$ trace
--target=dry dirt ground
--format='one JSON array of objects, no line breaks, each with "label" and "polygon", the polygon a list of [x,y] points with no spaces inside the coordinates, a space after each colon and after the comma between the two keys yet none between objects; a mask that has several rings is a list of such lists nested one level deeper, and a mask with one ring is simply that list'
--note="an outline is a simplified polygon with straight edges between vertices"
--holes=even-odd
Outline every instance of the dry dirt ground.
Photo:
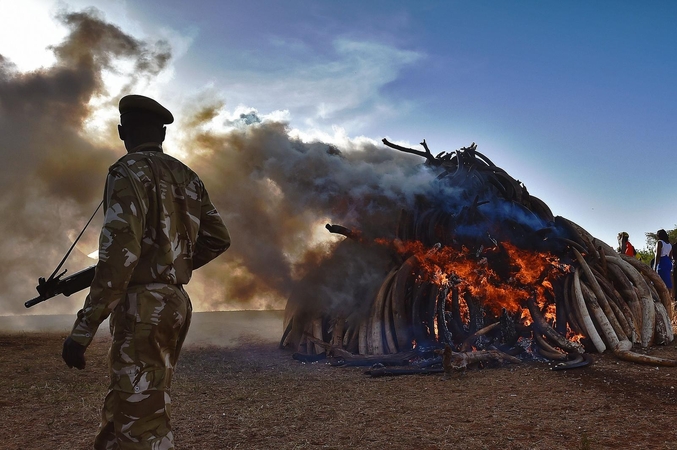
[{"label": "dry dirt ground", "polygon": [[[470,370],[446,380],[439,375],[413,375],[372,378],[361,368],[340,368],[321,363],[304,364],[292,359],[289,351],[279,350],[270,335],[248,334],[224,347],[193,341],[184,349],[173,387],[173,422],[177,449],[367,449],[677,449],[677,393],[677,368],[660,368],[617,361],[613,356],[595,354],[593,366],[566,371],[552,371],[547,363],[534,363]],[[52,332],[0,332],[0,449],[90,449],[106,387],[106,353],[110,339],[99,333],[87,353],[87,370],[68,369],[60,359],[61,344],[67,333]],[[648,350],[652,355],[677,358],[677,344]]]}]

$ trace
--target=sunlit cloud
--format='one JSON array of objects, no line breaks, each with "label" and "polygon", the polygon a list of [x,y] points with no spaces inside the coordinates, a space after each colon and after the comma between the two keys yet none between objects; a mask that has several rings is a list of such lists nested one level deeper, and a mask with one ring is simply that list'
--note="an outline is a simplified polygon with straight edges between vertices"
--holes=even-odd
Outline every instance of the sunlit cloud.
[{"label": "sunlit cloud", "polygon": [[334,41],[332,53],[325,55],[306,55],[306,59],[292,58],[290,67],[263,72],[249,73],[234,72],[226,73],[222,83],[224,93],[233,103],[256,104],[260,110],[278,110],[280,104],[295,117],[303,118],[304,127],[331,130],[333,123],[340,122],[352,132],[358,132],[383,113],[390,115],[398,109],[383,93],[383,87],[398,78],[404,69],[423,59],[425,55],[419,52],[401,49],[381,43],[350,40],[343,38]]},{"label": "sunlit cloud", "polygon": [[0,55],[11,61],[19,71],[28,71],[52,65],[56,60],[49,46],[61,41],[67,34],[66,28],[55,22],[52,16],[54,11],[49,8],[45,8],[45,3],[37,0],[21,0],[23,1],[12,2],[11,6],[4,5],[0,17]]}]

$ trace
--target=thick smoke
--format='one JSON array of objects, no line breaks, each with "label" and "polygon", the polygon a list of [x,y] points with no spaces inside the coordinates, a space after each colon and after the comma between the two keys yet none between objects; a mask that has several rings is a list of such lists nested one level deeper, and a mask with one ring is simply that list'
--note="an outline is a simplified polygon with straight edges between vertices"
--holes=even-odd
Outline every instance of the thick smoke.
[{"label": "thick smoke", "polygon": [[[368,143],[349,142],[341,148],[321,142],[305,143],[290,136],[287,124],[263,120],[254,111],[232,121],[217,119],[225,106],[221,103],[196,106],[192,111],[174,111],[178,122],[168,127],[169,142],[180,144],[178,149],[165,144],[166,152],[185,154],[185,161],[201,176],[232,234],[233,245],[225,255],[196,272],[188,288],[197,310],[282,308],[300,277],[310,281],[294,294],[307,299],[317,296],[348,304],[382,279],[386,255],[325,231],[325,223],[336,223],[361,232],[365,237],[392,236],[400,208],[411,207],[417,194],[424,192],[435,177],[414,157]],[[23,302],[36,295],[34,288],[37,276],[48,276],[101,199],[107,168],[125,152],[115,132],[115,123],[110,123],[104,136],[88,139],[84,124],[92,115],[92,99],[109,99],[106,107],[114,109],[120,96],[131,92],[140,80],[152,80],[169,62],[172,56],[166,43],[151,44],[136,40],[97,16],[95,11],[62,14],[59,19],[72,30],[66,41],[52,48],[58,60],[55,66],[29,73],[18,73],[6,59],[0,60],[0,129],[4,159],[0,181],[2,189],[0,230],[6,238],[0,245],[2,301],[4,313],[25,313]],[[106,92],[103,76],[106,71],[115,71],[118,60],[132,61],[134,69],[121,92]],[[35,313],[70,313],[82,304],[83,293],[71,300],[54,299],[33,309]],[[76,250],[66,266],[73,272],[95,263]],[[82,246],[94,250],[102,216],[100,212]],[[330,298],[340,292],[345,298]]]},{"label": "thick smoke", "polygon": [[[105,91],[102,75],[107,71],[116,71],[115,63],[120,60],[132,61],[137,74],[128,81],[133,84],[137,78],[152,77],[162,70],[171,55],[164,43],[151,45],[138,41],[98,17],[95,10],[78,13],[63,13],[58,19],[71,30],[66,40],[53,48],[57,61],[54,66],[27,73],[19,73],[8,59],[0,56],[0,146],[4,161],[0,167],[1,210],[0,231],[4,237],[0,244],[0,284],[3,313],[23,313],[23,301],[36,295],[34,287],[38,275],[47,277],[100,201],[108,166],[124,153],[119,148],[101,143],[114,142],[114,127],[110,127],[110,136],[99,136],[95,143],[84,137],[83,128],[92,112],[90,102],[96,98],[106,98],[114,94]],[[40,307],[40,313],[69,310],[72,302],[57,301]],[[81,253],[75,251],[68,266],[77,270],[93,263]],[[89,250],[96,248],[96,233],[90,233]]]},{"label": "thick smoke", "polygon": [[[412,206],[416,195],[429,188],[433,176],[413,157],[367,143],[342,149],[323,143],[307,143],[291,138],[285,124],[262,121],[249,115],[240,127],[226,132],[206,131],[213,115],[201,110],[192,115],[189,135],[184,145],[200,156],[191,159],[191,166],[204,178],[211,195],[233,235],[233,246],[225,257],[205,268],[211,278],[222,278],[226,287],[224,299],[214,298],[215,304],[236,300],[244,306],[282,307],[296,280],[303,276],[317,277],[314,295],[326,298],[340,292],[351,297],[363,286],[383,276],[376,252],[361,245],[339,244],[344,238],[326,240],[330,236],[323,226],[328,223],[336,223],[362,233],[366,237],[394,236],[399,209]],[[329,268],[326,255],[336,252]],[[351,299],[337,298],[338,303]],[[321,274],[315,268],[324,266]],[[198,116],[207,123],[199,123]]]}]

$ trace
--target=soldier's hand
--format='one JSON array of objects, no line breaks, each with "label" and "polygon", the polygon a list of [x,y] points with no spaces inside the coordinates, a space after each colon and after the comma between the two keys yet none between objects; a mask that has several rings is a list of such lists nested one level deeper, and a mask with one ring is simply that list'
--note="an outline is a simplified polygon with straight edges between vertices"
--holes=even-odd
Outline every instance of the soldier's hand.
[{"label": "soldier's hand", "polygon": [[78,369],[84,369],[86,364],[84,355],[86,350],[86,347],[80,344],[75,341],[69,336],[65,341],[63,345],[62,357],[65,362],[68,366],[70,368],[76,367]]}]

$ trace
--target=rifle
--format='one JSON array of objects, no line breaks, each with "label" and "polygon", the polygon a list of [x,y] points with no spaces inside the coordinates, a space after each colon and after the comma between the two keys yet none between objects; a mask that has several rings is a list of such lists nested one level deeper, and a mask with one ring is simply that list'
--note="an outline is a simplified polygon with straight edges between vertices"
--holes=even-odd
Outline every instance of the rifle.
[{"label": "rifle", "polygon": [[32,299],[25,302],[25,307],[29,308],[37,304],[47,300],[60,294],[67,296],[90,287],[93,280],[96,266],[93,265],[62,279],[60,277],[66,273],[65,271],[58,275],[47,279],[40,277],[36,289],[40,295]]},{"label": "rifle", "polygon": [[36,289],[40,295],[24,303],[25,307],[29,308],[37,304],[47,300],[60,294],[67,296],[80,291],[90,286],[94,278],[95,269],[95,265],[79,271],[63,279],[60,278],[68,271],[66,269],[58,275],[56,275],[64,263],[89,224],[103,203],[103,200],[96,209],[59,264],[49,277],[48,280],[40,276]]}]

